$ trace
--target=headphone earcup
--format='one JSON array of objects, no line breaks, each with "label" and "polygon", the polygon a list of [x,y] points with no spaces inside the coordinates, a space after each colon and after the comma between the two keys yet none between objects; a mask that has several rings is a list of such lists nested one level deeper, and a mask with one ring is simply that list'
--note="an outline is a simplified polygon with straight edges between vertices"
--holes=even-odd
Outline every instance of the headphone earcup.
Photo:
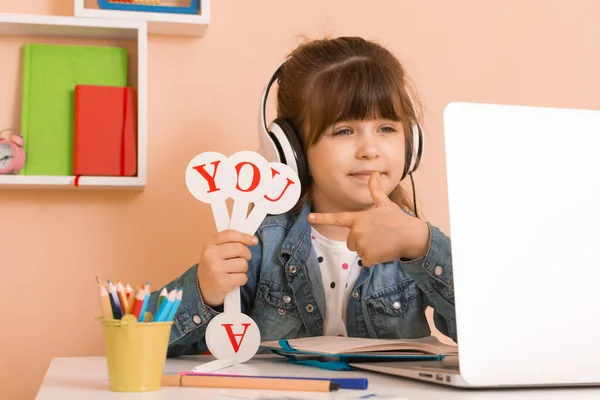
[{"label": "headphone earcup", "polygon": [[401,180],[410,174],[416,171],[421,161],[423,154],[424,147],[423,138],[423,133],[420,124],[416,123],[412,125],[412,148],[407,146],[405,153],[405,166],[403,174]]},{"label": "headphone earcup", "polygon": [[309,178],[309,170],[303,146],[298,132],[290,121],[284,118],[278,118],[273,121],[269,127],[269,135],[275,146],[279,154],[279,161],[291,167],[298,175],[302,187],[308,184]]}]

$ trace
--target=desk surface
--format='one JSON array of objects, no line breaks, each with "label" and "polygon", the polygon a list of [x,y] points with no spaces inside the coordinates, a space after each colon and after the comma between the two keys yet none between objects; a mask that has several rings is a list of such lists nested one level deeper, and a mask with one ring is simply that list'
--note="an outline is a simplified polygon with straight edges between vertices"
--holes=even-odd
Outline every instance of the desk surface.
[{"label": "desk surface", "polygon": [[[218,371],[220,373],[232,373],[266,375],[284,375],[330,377],[367,377],[369,384],[368,390],[344,390],[328,393],[278,391],[267,391],[211,389],[173,387],[164,387],[160,391],[144,393],[118,393],[109,391],[105,358],[99,357],[57,358],[53,359],[35,400],[73,399],[82,400],[138,399],[147,400],[170,399],[177,400],[220,399],[283,399],[287,400],[306,399],[316,400],[323,399],[357,399],[364,398],[370,400],[384,399],[389,400],[493,400],[497,399],[526,400],[543,400],[564,399],[575,400],[600,398],[600,388],[581,388],[498,390],[467,390],[440,386],[431,383],[421,382],[363,371],[329,371],[306,366],[289,364],[282,357],[274,355],[259,355],[246,363]],[[171,373],[192,369],[196,365],[212,360],[210,356],[188,356],[167,360],[165,371]],[[376,396],[362,397],[368,395],[380,395]]]}]

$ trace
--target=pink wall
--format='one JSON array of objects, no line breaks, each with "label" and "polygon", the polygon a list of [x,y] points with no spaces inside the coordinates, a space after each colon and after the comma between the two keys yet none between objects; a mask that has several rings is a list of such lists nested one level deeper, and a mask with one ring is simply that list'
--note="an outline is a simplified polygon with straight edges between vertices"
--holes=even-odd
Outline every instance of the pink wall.
[{"label": "pink wall", "polygon": [[[442,109],[449,101],[460,100],[567,107],[600,108],[600,60],[598,50],[600,4],[592,0],[574,2],[539,0],[516,0],[494,1],[464,0],[455,2],[378,0],[370,2],[350,0],[329,0],[296,2],[276,0],[217,0],[212,3],[212,23],[205,38],[151,37],[149,44],[149,182],[145,192],[75,191],[0,191],[1,222],[7,233],[0,241],[0,291],[3,305],[0,347],[0,392],[3,398],[33,398],[53,356],[88,356],[104,354],[100,326],[93,319],[99,313],[94,275],[138,282],[148,279],[158,288],[197,261],[201,241],[214,230],[209,208],[193,199],[185,187],[183,171],[189,160],[200,151],[213,150],[228,154],[243,149],[257,149],[257,105],[266,78],[302,35],[358,35],[381,41],[399,56],[416,84],[425,106],[426,152],[422,166],[416,176],[422,211],[429,220],[449,232],[443,146]],[[0,63],[0,127],[9,124],[15,113],[15,93],[18,58],[3,54]],[[71,0],[0,0],[0,12],[72,15]]]}]

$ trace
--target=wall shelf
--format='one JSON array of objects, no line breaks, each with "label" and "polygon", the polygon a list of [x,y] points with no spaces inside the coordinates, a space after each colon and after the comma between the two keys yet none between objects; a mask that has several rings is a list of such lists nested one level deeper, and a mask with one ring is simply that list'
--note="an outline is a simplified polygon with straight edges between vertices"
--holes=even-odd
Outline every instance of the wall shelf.
[{"label": "wall shelf", "polygon": [[[147,25],[145,21],[57,16],[0,13],[0,41],[6,39],[11,42],[10,36],[25,36],[24,42],[32,40],[50,42],[54,40],[74,40],[125,41],[130,44],[128,84],[137,89],[137,164],[137,177],[107,177],[83,176],[79,178],[78,187],[74,185],[75,176],[10,175],[0,175],[0,189],[12,189],[71,188],[77,190],[88,188],[100,188],[143,189],[147,181]],[[20,88],[20,81],[15,84]]]},{"label": "wall shelf", "polygon": [[205,35],[210,21],[210,0],[200,0],[200,7],[198,15],[151,12],[127,11],[100,9],[95,0],[74,0],[74,15],[77,17],[110,19],[123,20],[139,20],[147,22],[148,34],[158,34],[184,36],[193,36],[200,37]]},{"label": "wall shelf", "polygon": [[79,188],[75,186],[75,176],[68,176],[6,175],[0,175],[0,190],[3,189],[132,189],[137,188],[141,190],[145,185],[145,180],[139,177],[81,177],[78,182]]}]

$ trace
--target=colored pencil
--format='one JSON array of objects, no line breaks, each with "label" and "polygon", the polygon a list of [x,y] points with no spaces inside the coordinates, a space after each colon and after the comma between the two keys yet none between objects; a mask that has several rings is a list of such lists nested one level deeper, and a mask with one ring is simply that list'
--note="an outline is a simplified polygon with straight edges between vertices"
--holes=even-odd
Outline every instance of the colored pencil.
[{"label": "colored pencil", "polygon": [[177,311],[182,300],[183,293],[183,289],[181,287],[178,291],[174,302],[170,309],[169,313],[165,320],[168,321],[172,321],[175,317]]},{"label": "colored pencil", "polygon": [[145,297],[145,291],[142,289],[138,289],[134,297],[135,301],[134,305],[130,313],[134,315],[138,320],[139,322],[139,316],[142,309]]},{"label": "colored pencil", "polygon": [[117,281],[116,290],[117,288],[117,293],[121,307],[123,311],[123,314],[126,314],[127,306],[128,304],[124,286],[123,285],[120,281]]},{"label": "colored pencil", "polygon": [[133,289],[129,283],[128,282],[125,286],[125,292],[127,300],[133,295]]},{"label": "colored pencil", "polygon": [[228,374],[208,373],[202,373],[183,371],[178,374],[180,375],[201,376],[213,376],[236,377],[250,377],[263,379],[267,378],[288,379],[317,380],[327,380],[332,382],[338,384],[340,389],[349,389],[366,390],[368,386],[368,378],[326,378],[281,376],[265,376],[243,375]]},{"label": "colored pencil", "polygon": [[328,380],[292,379],[268,378],[242,377],[209,376],[189,375],[167,375],[163,375],[162,386],[182,386],[193,387],[216,388],[239,389],[278,390],[307,391],[316,392],[328,392],[340,389],[339,385]]},{"label": "colored pencil", "polygon": [[166,300],[162,302],[161,306],[159,307],[154,316],[153,321],[157,322],[161,322],[166,320],[166,318],[169,314],[171,306],[174,304],[177,292],[174,288],[169,293]]},{"label": "colored pencil", "polygon": [[128,296],[127,303],[127,310],[125,314],[133,314],[133,310],[135,305],[137,292],[139,291],[139,290],[134,293],[132,293]]},{"label": "colored pencil", "polygon": [[145,313],[147,309],[148,304],[150,295],[150,284],[151,283],[147,282],[146,283],[143,287],[144,293],[144,300],[140,314],[138,317],[138,322],[142,322],[144,321]]},{"label": "colored pencil", "polygon": [[100,283],[99,288],[100,286],[100,300],[102,315],[103,319],[113,319],[114,317],[110,300],[108,292],[104,284]]},{"label": "colored pencil", "polygon": [[112,309],[114,319],[121,319],[123,315],[123,311],[120,304],[120,300],[119,300],[115,285],[110,281],[108,281],[108,291]]},{"label": "colored pencil", "polygon": [[163,288],[160,293],[159,296],[157,304],[157,309],[159,309],[163,301],[167,298],[168,294],[166,287],[163,287]]}]

